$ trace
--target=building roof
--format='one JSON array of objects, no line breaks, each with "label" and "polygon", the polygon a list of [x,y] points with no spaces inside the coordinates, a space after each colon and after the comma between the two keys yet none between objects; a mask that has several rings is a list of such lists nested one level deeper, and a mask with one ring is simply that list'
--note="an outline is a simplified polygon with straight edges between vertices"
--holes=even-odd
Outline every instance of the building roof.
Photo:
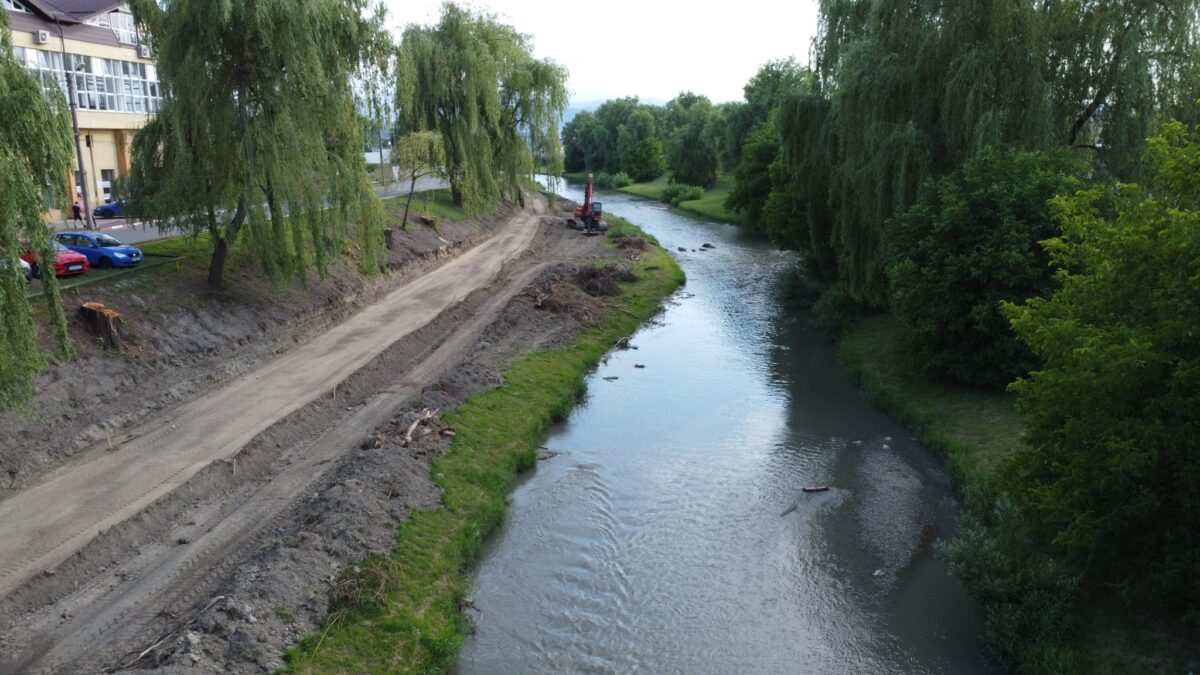
[{"label": "building roof", "polygon": [[22,3],[48,20],[74,24],[82,22],[101,13],[112,11],[122,4],[122,0],[21,0]]},{"label": "building roof", "polygon": [[[60,20],[60,24],[37,15],[18,12],[9,12],[10,27],[13,32],[35,32],[39,30],[48,30],[57,39],[60,26],[66,39],[95,44],[114,46],[121,46],[116,34],[108,28],[79,23],[68,23],[64,20]],[[31,6],[33,0],[22,0]]]}]

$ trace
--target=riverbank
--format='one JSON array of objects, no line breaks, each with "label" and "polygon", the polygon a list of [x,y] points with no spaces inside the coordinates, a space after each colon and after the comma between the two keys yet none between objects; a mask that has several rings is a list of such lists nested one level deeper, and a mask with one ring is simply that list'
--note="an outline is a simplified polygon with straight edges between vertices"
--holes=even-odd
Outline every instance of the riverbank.
[{"label": "riverbank", "polygon": [[[975,485],[987,491],[1004,459],[1021,445],[1025,426],[1012,394],[991,392],[930,380],[911,359],[902,324],[890,315],[861,318],[843,331],[839,343],[839,355],[849,372],[875,404],[904,423],[927,446],[942,454],[962,490]],[[1149,613],[1137,614],[1102,590],[1096,590],[1082,598],[1075,617],[1082,630],[1062,646],[1083,660],[1082,672],[1132,673],[1155,672],[1185,672],[1195,669],[1196,654],[1188,652],[1189,636],[1177,626],[1169,626]]]},{"label": "riverbank", "polygon": [[511,364],[497,387],[472,397],[442,421],[455,431],[449,452],[433,460],[431,472],[442,493],[441,508],[414,511],[399,529],[391,555],[374,556],[353,568],[339,583],[333,611],[319,631],[309,636],[288,654],[290,672],[371,672],[381,670],[412,672],[442,671],[453,667],[466,630],[471,570],[486,536],[503,521],[507,495],[519,472],[533,466],[542,433],[549,425],[564,418],[583,391],[583,377],[614,344],[656,313],[664,299],[683,282],[682,271],[667,252],[653,243],[632,260],[611,248],[611,239],[624,235],[640,236],[636,228],[614,216],[609,234],[612,261],[625,257],[637,279],[622,284],[622,294],[607,299],[603,320],[580,331],[569,344],[529,354]]}]

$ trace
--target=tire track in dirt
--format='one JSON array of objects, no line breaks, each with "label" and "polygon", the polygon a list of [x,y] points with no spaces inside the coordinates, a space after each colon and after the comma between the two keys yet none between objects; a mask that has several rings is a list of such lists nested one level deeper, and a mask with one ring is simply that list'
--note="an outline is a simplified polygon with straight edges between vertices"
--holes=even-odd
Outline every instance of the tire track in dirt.
[{"label": "tire track in dirt", "polygon": [[391,344],[420,327],[476,289],[484,287],[498,275],[504,262],[529,247],[538,226],[537,216],[521,212],[489,240],[434,271],[390,293],[384,299],[321,336],[221,388],[134,432],[131,439],[111,452],[59,474],[0,503],[0,596],[6,595],[36,573],[49,570],[88,543],[97,533],[124,521],[185,482],[210,463],[230,457],[271,424],[334,389],[338,383],[369,362]]}]

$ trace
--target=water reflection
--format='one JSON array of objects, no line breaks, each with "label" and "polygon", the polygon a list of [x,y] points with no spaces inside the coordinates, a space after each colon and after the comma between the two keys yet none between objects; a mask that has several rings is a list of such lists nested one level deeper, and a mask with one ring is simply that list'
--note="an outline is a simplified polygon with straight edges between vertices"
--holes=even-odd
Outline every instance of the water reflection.
[{"label": "water reflection", "polygon": [[[730,226],[706,222],[620,195],[604,195],[605,208],[638,223],[674,252],[688,275],[688,284],[656,324],[642,329],[633,341],[638,350],[615,353],[590,379],[588,398],[545,443],[564,454],[541,464],[515,491],[508,520],[488,545],[474,588],[476,633],[462,650],[461,671],[475,673],[578,672],[733,673],[830,672],[979,672],[975,618],[961,591],[928,550],[928,540],[948,530],[953,504],[937,463],[898,426],[868,405],[840,370],[830,346],[805,320],[779,306],[772,289],[790,257]],[[802,494],[799,488],[812,482],[831,485],[826,493]]]}]

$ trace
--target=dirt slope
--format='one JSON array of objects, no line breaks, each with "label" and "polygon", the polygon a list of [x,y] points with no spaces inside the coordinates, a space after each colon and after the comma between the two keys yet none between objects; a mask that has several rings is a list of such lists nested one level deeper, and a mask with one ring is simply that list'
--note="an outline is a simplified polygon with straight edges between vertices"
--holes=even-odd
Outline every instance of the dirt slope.
[{"label": "dirt slope", "polygon": [[[378,452],[393,449],[395,442],[361,443],[364,431],[408,421],[402,410],[413,400],[457,402],[467,394],[494,383],[501,366],[485,334],[510,346],[501,356],[510,357],[563,329],[564,316],[532,333],[510,317],[496,334],[497,318],[513,309],[510,300],[552,264],[600,255],[597,240],[568,236],[557,218],[519,212],[491,238],[434,271],[420,277],[311,341],[186,403],[154,415],[118,440],[113,452],[92,453],[45,474],[40,481],[0,501],[0,617],[0,671],[58,671],[146,665],[146,658],[169,662],[169,653],[181,653],[172,639],[196,634],[182,617],[229,610],[225,597],[205,595],[245,577],[237,572],[272,543],[263,538],[287,532],[296,548],[324,539],[325,565],[313,564],[327,578],[280,585],[276,593],[308,596],[306,621],[316,622],[324,610],[311,584],[327,583],[336,565],[387,545],[385,534],[409,508],[437,503],[424,462],[437,448],[437,437],[430,437],[384,461]],[[313,518],[338,512],[329,502],[347,502],[345,484],[320,489],[328,474],[354,474],[354,466],[376,466],[376,470],[353,480],[376,487],[389,475],[383,529],[352,542],[332,541],[364,527],[363,514],[346,514],[341,528],[315,536]],[[271,667],[280,649],[248,650],[242,645],[240,661]],[[294,621],[286,636],[293,640],[304,629]],[[311,500],[332,491],[318,511]],[[296,602],[279,616],[297,614]]]}]

